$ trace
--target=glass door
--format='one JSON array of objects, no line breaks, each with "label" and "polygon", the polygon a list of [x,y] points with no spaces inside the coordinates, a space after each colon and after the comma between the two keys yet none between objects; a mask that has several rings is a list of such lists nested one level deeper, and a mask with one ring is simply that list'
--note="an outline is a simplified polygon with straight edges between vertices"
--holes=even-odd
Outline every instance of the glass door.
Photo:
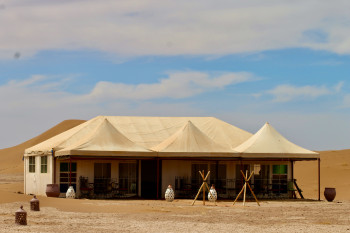
[{"label": "glass door", "polygon": [[97,194],[107,193],[108,192],[108,188],[111,181],[111,163],[95,163],[94,166],[94,192]]},{"label": "glass door", "polygon": [[137,171],[136,162],[132,162],[134,163],[119,163],[119,189],[122,193],[130,195],[136,195],[136,185],[137,185],[136,181],[137,181],[136,177]]}]

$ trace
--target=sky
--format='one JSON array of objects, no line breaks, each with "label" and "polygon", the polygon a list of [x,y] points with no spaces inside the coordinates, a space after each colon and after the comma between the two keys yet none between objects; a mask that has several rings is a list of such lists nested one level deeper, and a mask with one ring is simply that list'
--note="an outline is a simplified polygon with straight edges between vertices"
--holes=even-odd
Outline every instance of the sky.
[{"label": "sky", "polygon": [[0,149],[14,146],[36,136],[66,119],[81,119],[88,120],[99,115],[158,116],[213,116],[252,133],[256,132],[267,122],[289,140],[303,147],[313,150],[337,150],[350,148],[350,16],[350,1],[344,0],[325,1],[321,0],[296,1],[278,0],[239,0],[197,1],[113,0],[95,1],[89,0],[61,1],[27,0],[0,0]]}]

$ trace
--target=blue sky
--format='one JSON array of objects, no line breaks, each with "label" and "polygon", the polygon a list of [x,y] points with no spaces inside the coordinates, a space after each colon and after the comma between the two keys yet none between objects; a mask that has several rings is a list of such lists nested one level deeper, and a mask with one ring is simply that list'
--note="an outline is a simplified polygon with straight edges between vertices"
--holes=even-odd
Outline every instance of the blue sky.
[{"label": "blue sky", "polygon": [[1,119],[0,148],[10,147],[32,138],[65,119],[90,119],[98,115],[179,116],[214,116],[254,134],[267,120],[288,139],[301,146],[314,150],[329,150],[350,148],[348,133],[350,128],[350,17],[347,10],[350,6],[349,1],[240,1],[165,1],[82,1],[0,0],[0,93]]}]

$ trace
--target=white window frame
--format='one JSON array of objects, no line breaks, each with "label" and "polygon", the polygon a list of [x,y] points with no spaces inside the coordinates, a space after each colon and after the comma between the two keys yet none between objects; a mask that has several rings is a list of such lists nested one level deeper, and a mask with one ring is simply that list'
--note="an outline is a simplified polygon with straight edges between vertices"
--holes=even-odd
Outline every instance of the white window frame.
[{"label": "white window frame", "polygon": [[29,156],[28,161],[28,167],[29,165],[28,169],[29,173],[35,173],[35,167],[36,163],[35,165],[36,161],[36,156]]},{"label": "white window frame", "polygon": [[40,158],[41,164],[40,169],[41,173],[47,173],[48,171],[47,160],[48,162],[48,156],[41,156],[41,160]]}]

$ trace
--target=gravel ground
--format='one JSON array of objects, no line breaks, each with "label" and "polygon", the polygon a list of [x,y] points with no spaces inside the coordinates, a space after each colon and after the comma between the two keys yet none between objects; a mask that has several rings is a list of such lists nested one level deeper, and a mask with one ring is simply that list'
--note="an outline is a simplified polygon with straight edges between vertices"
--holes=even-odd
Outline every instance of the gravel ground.
[{"label": "gravel ground", "polygon": [[[232,207],[232,201],[218,202],[217,206],[207,201],[205,207],[199,200],[191,207],[192,200],[176,200],[172,202],[148,200],[112,200],[108,201],[90,200],[72,200],[48,198],[41,197],[44,203],[39,212],[30,211],[29,202],[12,202],[0,204],[0,221],[1,225],[0,232],[57,232],[61,231],[82,232],[205,232],[209,231],[216,232],[346,232],[350,232],[350,202],[300,201],[262,201],[260,207],[254,202],[248,202],[244,207],[240,201]],[[28,215],[28,226],[19,226],[15,224],[15,212],[22,204]]]}]

